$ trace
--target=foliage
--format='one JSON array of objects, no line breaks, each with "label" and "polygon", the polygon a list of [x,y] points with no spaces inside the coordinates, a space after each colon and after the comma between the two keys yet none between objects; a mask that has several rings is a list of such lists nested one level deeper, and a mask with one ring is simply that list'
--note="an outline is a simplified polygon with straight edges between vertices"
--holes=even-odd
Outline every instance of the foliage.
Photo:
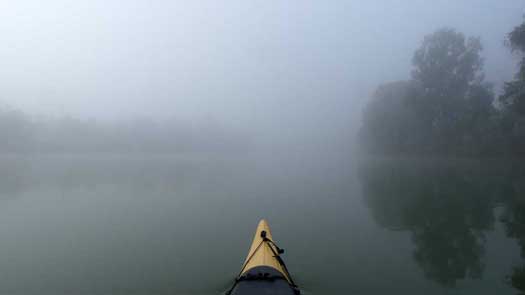
[{"label": "foliage", "polygon": [[457,99],[464,97],[469,90],[469,86],[479,82],[483,79],[482,70],[483,63],[480,54],[482,48],[480,40],[476,38],[470,38],[466,40],[463,34],[447,28],[439,30],[432,34],[425,37],[421,46],[415,53],[413,57],[413,67],[412,76],[414,80],[420,82],[426,93],[430,99],[434,99],[437,107],[443,107],[444,104],[457,102]]},{"label": "foliage", "polygon": [[2,140],[0,144],[0,152],[6,152],[10,153],[17,152],[26,152],[30,150],[33,143],[34,143],[33,139],[34,127],[29,120],[27,120],[23,113],[7,108],[0,110],[0,136]]},{"label": "foliage", "polygon": [[377,153],[486,155],[495,153],[497,148],[493,144],[496,126],[492,121],[496,114],[496,110],[493,105],[494,95],[491,85],[484,82],[483,63],[480,54],[482,47],[478,38],[468,38],[452,29],[442,29],[424,38],[421,46],[414,54],[413,61],[412,80],[385,84],[379,87],[365,110],[361,138],[368,150]]},{"label": "foliage", "polygon": [[503,108],[503,127],[502,131],[506,135],[507,141],[511,151],[516,154],[525,154],[525,21],[509,33],[507,43],[513,52],[520,56],[521,60],[519,65],[519,69],[515,76],[514,80],[505,83],[503,94],[498,98]]},{"label": "foliage", "polygon": [[417,83],[410,81],[401,81],[387,84],[380,86],[376,91],[373,98],[367,106],[365,110],[364,121],[365,128],[361,129],[361,135],[363,140],[368,143],[369,151],[376,152],[380,152],[384,149],[400,153],[412,151],[417,148],[424,149],[428,139],[423,127],[425,123],[418,121],[418,114],[424,106],[417,101],[423,90]]},{"label": "foliage", "polygon": [[0,153],[40,152],[45,153],[85,153],[96,152],[119,153],[173,153],[215,151],[222,152],[242,150],[248,148],[249,143],[243,135],[224,128],[214,122],[209,121],[192,124],[175,120],[155,121],[147,119],[122,121],[118,122],[104,122],[93,120],[83,120],[69,117],[52,119],[42,119],[36,120],[21,112],[7,108],[0,109]]}]

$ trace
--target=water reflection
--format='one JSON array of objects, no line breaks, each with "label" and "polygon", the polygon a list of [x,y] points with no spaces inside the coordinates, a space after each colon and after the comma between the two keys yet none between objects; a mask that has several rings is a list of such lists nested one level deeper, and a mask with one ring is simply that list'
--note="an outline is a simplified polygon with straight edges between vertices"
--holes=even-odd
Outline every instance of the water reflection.
[{"label": "water reflection", "polygon": [[504,225],[507,236],[516,239],[520,247],[520,252],[522,259],[521,264],[514,266],[510,275],[509,280],[513,287],[519,290],[520,292],[525,293],[525,167],[516,164],[511,166],[505,178],[506,180],[504,199],[504,210],[500,219]]},{"label": "water reflection", "polygon": [[[236,272],[252,233],[254,216],[265,216],[278,226],[279,240],[291,250],[286,256],[296,275],[311,294],[340,294],[349,293],[378,294],[393,289],[398,293],[459,294],[515,294],[511,287],[523,291],[525,284],[525,164],[497,161],[453,161],[371,160],[360,164],[358,180],[352,165],[328,164],[283,163],[279,166],[244,159],[158,155],[139,156],[106,154],[100,155],[0,157],[0,195],[3,200],[0,229],[4,241],[0,250],[1,291],[24,294],[43,289],[60,294],[66,291],[107,294],[114,290],[132,290],[137,294],[217,294],[227,288]],[[201,272],[202,261],[211,262],[205,274]],[[459,285],[456,289],[438,288],[433,282],[449,287]],[[521,248],[523,259],[519,259],[517,243]],[[364,208],[360,191],[368,208]],[[216,250],[209,251],[212,243]]]},{"label": "water reflection", "polygon": [[[485,268],[486,234],[494,228],[497,214],[495,208],[501,205],[505,208],[501,218],[507,231],[507,235],[518,240],[522,250],[522,258],[525,254],[525,187],[525,170],[517,164],[510,165],[501,161],[479,161],[407,160],[378,159],[360,164],[360,175],[365,201],[377,223],[383,227],[393,230],[410,231],[415,248],[412,256],[427,278],[445,286],[452,287],[461,280],[481,278]],[[523,291],[525,286],[525,264],[513,269],[510,281],[515,288]]]}]

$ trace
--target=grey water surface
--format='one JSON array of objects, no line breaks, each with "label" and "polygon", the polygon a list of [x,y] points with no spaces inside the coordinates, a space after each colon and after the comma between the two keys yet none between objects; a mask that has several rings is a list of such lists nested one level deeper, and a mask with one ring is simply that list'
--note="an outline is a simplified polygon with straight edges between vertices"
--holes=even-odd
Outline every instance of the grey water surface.
[{"label": "grey water surface", "polygon": [[5,155],[0,158],[0,294],[220,294],[228,288],[245,258],[259,218],[268,218],[275,239],[286,251],[283,258],[305,294],[516,294],[511,282],[521,264],[519,241],[524,241],[523,228],[518,224],[525,207],[517,201],[525,191],[525,171],[518,161],[442,159],[365,159],[357,156],[320,158],[276,154],[254,157],[248,154],[219,156],[213,154],[141,155],[88,154],[84,155]]}]

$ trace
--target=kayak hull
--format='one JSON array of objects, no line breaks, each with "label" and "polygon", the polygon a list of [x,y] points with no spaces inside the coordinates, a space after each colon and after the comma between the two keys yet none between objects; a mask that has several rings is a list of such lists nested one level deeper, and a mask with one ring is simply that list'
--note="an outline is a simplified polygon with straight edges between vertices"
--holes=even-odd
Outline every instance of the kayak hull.
[{"label": "kayak hull", "polygon": [[281,273],[272,267],[264,266],[258,266],[251,269],[240,277],[234,287],[231,291],[231,295],[295,295],[299,293],[292,287]]}]

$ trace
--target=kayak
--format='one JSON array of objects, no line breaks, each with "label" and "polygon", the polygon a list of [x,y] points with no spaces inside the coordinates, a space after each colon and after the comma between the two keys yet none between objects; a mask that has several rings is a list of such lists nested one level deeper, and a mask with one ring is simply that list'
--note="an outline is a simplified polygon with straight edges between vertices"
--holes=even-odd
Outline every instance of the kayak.
[{"label": "kayak", "polygon": [[257,295],[261,294],[284,295],[296,295],[301,293],[290,275],[286,266],[280,255],[285,251],[279,248],[273,240],[269,226],[266,220],[262,219],[259,223],[256,230],[254,238],[247,256],[239,274],[236,279],[234,284],[226,294],[231,295]]}]

